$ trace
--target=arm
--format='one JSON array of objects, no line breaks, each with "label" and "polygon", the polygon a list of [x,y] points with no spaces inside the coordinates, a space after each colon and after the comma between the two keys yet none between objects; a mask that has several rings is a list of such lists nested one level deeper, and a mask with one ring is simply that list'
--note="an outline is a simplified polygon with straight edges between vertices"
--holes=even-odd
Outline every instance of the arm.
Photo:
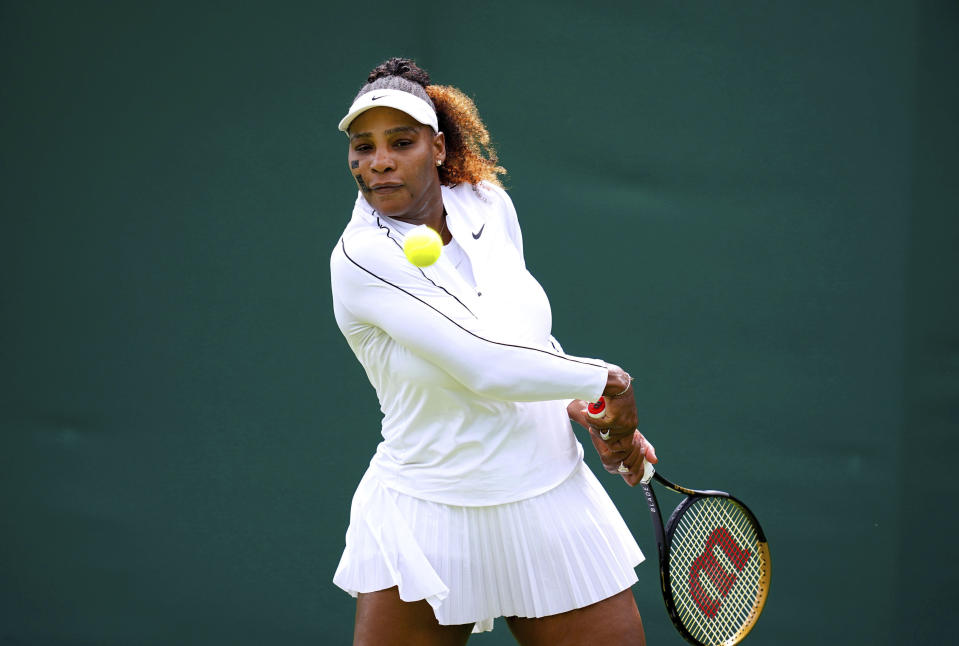
[{"label": "arm", "polygon": [[539,401],[574,398],[595,399],[608,387],[611,371],[602,361],[569,356],[546,349],[522,345],[490,334],[465,306],[439,287],[423,279],[422,273],[403,259],[398,249],[341,241],[331,260],[331,275],[335,299],[360,323],[378,327],[403,346],[443,369],[467,388],[483,396],[508,401]]},{"label": "arm", "polygon": [[[620,394],[618,400],[608,399],[607,417],[603,419],[600,428],[610,428],[612,437],[625,437],[632,434],[637,422],[637,416],[634,396],[628,374],[617,366],[610,366],[607,383],[602,394],[608,397],[615,394]],[[487,184],[487,190],[497,195],[502,202],[504,223],[508,236],[523,258],[523,238],[516,211],[511,199],[506,191],[499,187]],[[558,340],[552,334],[549,339],[551,345],[558,353],[563,354],[563,350]],[[578,421],[570,414],[571,419]]]}]

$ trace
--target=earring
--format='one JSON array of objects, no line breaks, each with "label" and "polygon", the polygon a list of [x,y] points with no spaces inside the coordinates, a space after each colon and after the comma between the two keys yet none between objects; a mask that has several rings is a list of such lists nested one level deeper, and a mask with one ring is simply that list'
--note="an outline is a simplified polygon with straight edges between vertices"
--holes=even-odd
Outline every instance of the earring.
[{"label": "earring", "polygon": [[443,162],[442,160],[437,160],[436,162],[436,166],[441,166]]}]

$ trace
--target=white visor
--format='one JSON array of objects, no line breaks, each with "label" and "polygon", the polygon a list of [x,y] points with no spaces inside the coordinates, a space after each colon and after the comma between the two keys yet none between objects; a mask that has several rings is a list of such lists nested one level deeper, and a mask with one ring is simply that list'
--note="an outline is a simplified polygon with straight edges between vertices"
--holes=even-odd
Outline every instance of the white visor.
[{"label": "white visor", "polygon": [[348,113],[339,123],[338,130],[346,132],[354,119],[367,110],[377,107],[390,107],[406,113],[420,123],[431,126],[435,133],[439,132],[437,116],[434,110],[427,102],[412,94],[404,91],[392,89],[371,90],[359,97],[351,106]]}]

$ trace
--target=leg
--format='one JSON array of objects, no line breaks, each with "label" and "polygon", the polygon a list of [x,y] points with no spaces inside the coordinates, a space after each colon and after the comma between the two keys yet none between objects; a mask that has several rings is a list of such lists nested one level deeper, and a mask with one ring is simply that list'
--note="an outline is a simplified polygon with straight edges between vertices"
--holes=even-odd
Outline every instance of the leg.
[{"label": "leg", "polygon": [[601,644],[605,646],[645,646],[645,636],[641,618],[631,590],[627,589],[609,598],[586,607],[555,615],[536,619],[513,617],[506,619],[510,629],[521,646],[580,646],[584,644]]},{"label": "leg", "polygon": [[353,646],[463,646],[469,638],[473,624],[449,626],[440,625],[427,601],[405,602],[400,599],[397,586],[385,590],[358,594]]}]

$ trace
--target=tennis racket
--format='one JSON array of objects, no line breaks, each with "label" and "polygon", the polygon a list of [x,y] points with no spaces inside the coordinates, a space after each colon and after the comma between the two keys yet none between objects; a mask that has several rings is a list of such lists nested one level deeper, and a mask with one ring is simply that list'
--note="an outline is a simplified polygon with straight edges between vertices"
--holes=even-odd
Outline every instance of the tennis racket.
[{"label": "tennis racket", "polygon": [[[647,462],[641,483],[651,516],[659,554],[662,595],[672,623],[687,641],[698,646],[730,646],[740,643],[755,625],[763,609],[770,585],[771,565],[769,547],[764,533],[756,517],[742,502],[725,492],[694,490],[674,484],[655,471],[653,465]],[[663,486],[686,496],[673,511],[664,527],[656,495],[650,483],[653,479]]]},{"label": "tennis racket", "polygon": [[[755,625],[764,607],[770,584],[771,567],[769,547],[764,533],[756,517],[741,501],[722,491],[698,491],[674,484],[655,471],[651,463],[645,462],[642,486],[649,509],[659,553],[661,589],[668,614],[675,627],[688,642],[697,646],[730,646],[740,643]],[[650,480],[686,496],[673,511],[664,527],[657,499]],[[587,411],[594,417],[601,417],[602,409],[599,401]]]}]

